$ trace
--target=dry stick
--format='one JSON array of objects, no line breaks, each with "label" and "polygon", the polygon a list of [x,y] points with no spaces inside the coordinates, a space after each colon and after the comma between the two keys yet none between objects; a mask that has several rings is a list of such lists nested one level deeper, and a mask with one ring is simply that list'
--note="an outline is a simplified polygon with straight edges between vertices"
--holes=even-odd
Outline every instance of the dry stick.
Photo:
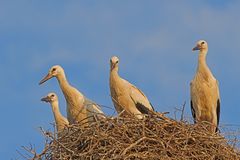
[{"label": "dry stick", "polygon": [[62,147],[69,152],[73,154],[74,154],[74,151],[71,150],[65,146],[56,139],[54,138],[55,137],[50,134],[46,135],[51,138],[56,142]]},{"label": "dry stick", "polygon": [[162,113],[158,112],[153,112],[153,111],[150,113],[156,114],[158,118],[159,118],[166,121],[170,122],[172,120],[170,119],[164,116],[166,115],[163,115],[169,113],[167,112]]},{"label": "dry stick", "polygon": [[30,143],[30,148],[23,146],[22,147],[22,148],[33,155],[34,155],[35,158],[37,156],[37,154],[35,150],[35,148],[34,150],[31,144]]},{"label": "dry stick", "polygon": [[128,150],[129,150],[136,145],[142,141],[146,139],[146,137],[142,137],[142,138],[138,140],[134,143],[129,146],[123,151],[121,155],[125,155]]},{"label": "dry stick", "polygon": [[186,104],[186,101],[185,101],[182,107],[182,110],[181,117],[180,121],[183,121],[184,117],[184,112]]},{"label": "dry stick", "polygon": [[24,155],[18,150],[15,151],[19,154],[19,155],[25,159],[30,159]]},{"label": "dry stick", "polygon": [[[27,151],[27,152],[32,154],[34,157],[31,159],[34,160],[35,158],[39,158],[43,155],[46,154],[49,148],[49,146],[47,142],[48,142],[46,139],[45,146],[45,147],[43,151],[41,152],[43,153],[37,154],[35,150],[34,148],[33,150],[33,147],[30,143],[30,148],[22,146],[23,149]],[[40,130],[43,135],[46,136],[46,134],[45,134],[43,129],[40,127]],[[30,159],[28,158],[26,158],[26,156],[23,157],[26,159]],[[31,157],[31,156],[27,154],[27,156],[28,156]],[[23,156],[23,154],[20,155]]]},{"label": "dry stick", "polygon": [[39,158],[45,154],[46,154],[50,147],[51,146],[47,145],[42,152],[43,153],[37,154],[36,155],[34,158]]},{"label": "dry stick", "polygon": [[[85,159],[115,159],[136,158],[141,159],[161,157],[163,159],[171,159],[175,160],[194,159],[198,160],[209,159],[213,155],[225,156],[222,158],[231,159],[238,159],[239,155],[229,148],[226,143],[221,141],[216,135],[212,135],[205,131],[203,126],[200,123],[198,126],[185,124],[184,122],[181,122],[170,119],[161,114],[154,113],[142,121],[130,117],[109,119],[104,120],[102,125],[95,123],[91,126],[85,127],[84,130],[74,126],[70,128],[67,136],[57,140],[66,147],[74,151],[75,155],[69,153],[55,141],[50,142],[50,149],[45,156],[47,160],[53,158],[72,159],[80,156]],[[79,142],[87,138],[92,140],[88,149],[81,151],[76,151]],[[44,133],[45,136],[50,137],[47,139],[53,139],[48,135],[53,136],[51,133]],[[188,140],[193,140],[193,142],[188,143]],[[58,157],[61,149],[61,157]],[[146,132],[144,137],[142,131]],[[112,126],[110,130],[107,127]],[[70,144],[75,143],[75,146]],[[104,144],[106,139],[106,145]],[[163,118],[167,120],[162,120]],[[87,152],[84,156],[83,154]]]}]

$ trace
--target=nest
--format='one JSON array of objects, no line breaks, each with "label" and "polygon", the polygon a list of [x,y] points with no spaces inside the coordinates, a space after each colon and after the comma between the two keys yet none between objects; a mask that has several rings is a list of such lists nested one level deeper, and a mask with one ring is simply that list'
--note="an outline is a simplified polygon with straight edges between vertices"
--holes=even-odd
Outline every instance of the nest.
[{"label": "nest", "polygon": [[207,129],[206,124],[199,123],[196,126],[183,121],[178,121],[168,118],[160,113],[154,113],[140,120],[130,117],[123,117],[109,118],[93,123],[89,126],[83,128],[78,125],[72,125],[57,137],[55,133],[43,131],[47,141],[45,148],[41,154],[34,154],[34,159],[59,160],[57,159],[68,160],[96,160],[100,159],[123,160],[123,159],[130,160],[158,159],[162,160],[235,160],[240,159],[240,152],[231,145],[228,142],[225,138],[218,133],[210,133]]}]

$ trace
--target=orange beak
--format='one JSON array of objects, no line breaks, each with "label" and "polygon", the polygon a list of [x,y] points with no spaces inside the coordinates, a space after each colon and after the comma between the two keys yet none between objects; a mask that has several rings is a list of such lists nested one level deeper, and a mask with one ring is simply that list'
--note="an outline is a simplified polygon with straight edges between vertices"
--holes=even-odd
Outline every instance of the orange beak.
[{"label": "orange beak", "polygon": [[51,74],[47,74],[39,83],[40,86],[42,84],[53,77]]}]

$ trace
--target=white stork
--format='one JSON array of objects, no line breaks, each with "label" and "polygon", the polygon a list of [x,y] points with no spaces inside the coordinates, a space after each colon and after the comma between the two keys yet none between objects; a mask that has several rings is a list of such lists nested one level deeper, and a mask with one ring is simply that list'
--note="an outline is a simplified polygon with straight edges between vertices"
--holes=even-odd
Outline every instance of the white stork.
[{"label": "white stork", "polygon": [[126,114],[126,113],[135,115],[138,119],[142,119],[143,118],[143,114],[148,114],[149,112],[154,110],[152,105],[151,104],[148,99],[142,91],[127,81],[121,78],[118,73],[118,67],[119,61],[118,57],[115,56],[111,58],[110,63],[110,90],[113,103],[116,109],[119,114],[121,113]]},{"label": "white stork", "polygon": [[59,104],[57,95],[54,93],[49,93],[49,94],[41,99],[41,101],[47,102],[51,104],[52,110],[55,120],[57,131],[59,133],[63,131],[69,124],[68,120],[60,113],[59,108]]},{"label": "white stork", "polygon": [[65,97],[67,105],[67,118],[70,124],[76,123],[80,123],[83,125],[87,125],[99,119],[100,118],[105,118],[104,114],[101,110],[100,106],[98,105],[94,102],[88,99],[81,93],[75,88],[69,84],[65,75],[64,69],[60,66],[56,65],[52,67],[51,68],[46,76],[41,80],[39,84],[41,84],[45,82],[53,77],[56,77],[59,83],[61,89]]},{"label": "white stork", "polygon": [[200,40],[199,42],[198,40],[196,47],[194,47],[192,51],[199,50],[198,60],[198,64],[196,73],[193,79],[190,84],[191,103],[191,107],[192,115],[194,119],[195,124],[196,123],[200,121],[205,121],[210,123],[211,124],[210,131],[215,132],[218,130],[219,121],[220,115],[220,96],[219,91],[218,82],[213,75],[207,65],[206,61],[206,57],[208,50],[208,46],[206,41],[202,40]]}]

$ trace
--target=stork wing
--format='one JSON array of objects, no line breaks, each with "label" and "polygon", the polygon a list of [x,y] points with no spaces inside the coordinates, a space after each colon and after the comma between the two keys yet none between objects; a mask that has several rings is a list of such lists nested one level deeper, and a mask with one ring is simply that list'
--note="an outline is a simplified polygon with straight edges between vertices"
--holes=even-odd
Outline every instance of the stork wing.
[{"label": "stork wing", "polygon": [[135,104],[137,109],[142,113],[144,114],[148,114],[149,110],[153,111],[154,110],[152,105],[151,104],[148,100],[147,98],[142,91],[133,85],[131,85],[130,88],[130,96],[132,100],[133,100]]},{"label": "stork wing", "polygon": [[220,100],[218,98],[217,105],[217,111],[216,109],[217,115],[217,125],[219,125],[220,113]]},{"label": "stork wing", "polygon": [[220,119],[220,98],[219,87],[219,83],[217,79],[216,81],[217,95],[218,96],[217,99],[217,105],[216,109],[217,119],[217,124],[216,133],[218,131],[218,127]]},{"label": "stork wing", "polygon": [[105,118],[105,116],[99,105],[98,105],[94,102],[86,98],[85,97],[84,106],[86,107],[87,113],[87,117],[91,118],[92,117],[96,119],[94,121],[104,118]]},{"label": "stork wing", "polygon": [[194,120],[194,123],[196,123],[196,112],[194,108],[195,108],[193,102],[192,97],[193,99],[194,94],[193,96],[193,86],[194,88],[193,83],[191,80],[190,87],[190,95],[191,101],[190,99],[191,110],[192,116]]},{"label": "stork wing", "polygon": [[191,103],[191,112],[194,119],[194,123],[196,123],[196,114],[194,109],[192,99],[190,103]]}]

